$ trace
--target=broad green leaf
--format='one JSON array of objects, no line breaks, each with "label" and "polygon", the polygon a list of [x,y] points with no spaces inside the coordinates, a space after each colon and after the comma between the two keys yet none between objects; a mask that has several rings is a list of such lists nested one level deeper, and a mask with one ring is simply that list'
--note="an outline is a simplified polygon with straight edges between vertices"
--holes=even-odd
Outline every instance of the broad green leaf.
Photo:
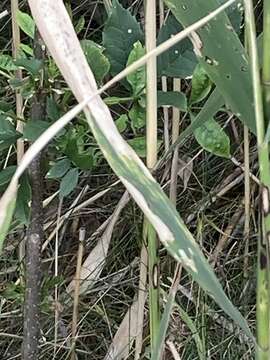
[{"label": "broad green leaf", "polygon": [[84,170],[90,170],[93,168],[94,164],[94,157],[92,152],[90,151],[85,151],[84,153],[78,154],[74,154],[74,155],[71,159],[75,166],[76,165],[79,169]]},{"label": "broad green leaf", "polygon": [[230,156],[230,140],[226,133],[216,121],[212,118],[205,122],[202,126],[198,127],[194,132],[195,137],[198,143],[206,150],[218,156],[229,158]]},{"label": "broad green leaf", "polygon": [[46,105],[46,109],[47,115],[50,120],[55,121],[59,119],[60,117],[60,110],[57,103],[56,102],[52,97],[48,97],[47,100]]},{"label": "broad green leaf", "polygon": [[134,103],[128,114],[131,121],[131,125],[133,129],[139,129],[143,128],[146,124],[146,114],[145,109],[141,107],[138,103]]},{"label": "broad green leaf", "polygon": [[197,103],[201,101],[210,93],[212,85],[212,83],[207,74],[205,70],[200,63],[196,66],[192,78],[192,87],[189,104],[191,105],[195,103]]},{"label": "broad green leaf", "polygon": [[31,120],[27,122],[24,128],[23,136],[26,140],[34,142],[32,141],[34,141],[48,128],[50,124],[48,122],[41,120]]},{"label": "broad green leaf", "polygon": [[[185,78],[192,75],[194,69],[197,63],[197,59],[194,53],[192,44],[189,39],[185,39],[159,56],[157,60],[158,62],[158,73],[160,77],[162,75],[174,77]],[[165,25],[162,26],[160,31],[158,35],[157,43],[160,44],[167,40],[179,32],[183,29],[179,23],[172,14],[167,19]]]},{"label": "broad green leaf", "polygon": [[103,79],[108,73],[110,69],[110,65],[109,61],[105,55],[103,53],[104,49],[100,46],[90,40],[81,40],[81,45],[89,65],[91,68],[94,74],[95,78],[97,82],[101,82]]},{"label": "broad green leaf", "polygon": [[42,69],[43,65],[43,61],[33,58],[30,59],[26,58],[18,58],[20,59],[16,59],[15,64],[16,66],[21,67],[28,71],[28,72],[34,76],[38,75],[39,71]]},{"label": "broad green leaf", "polygon": [[115,75],[125,68],[128,60],[128,57],[132,49],[134,43],[138,41],[143,41],[143,34],[137,21],[131,14],[128,10],[124,9],[117,0],[114,0],[112,10],[108,19],[105,25],[103,33],[103,44],[106,50],[106,53],[109,59],[111,66],[111,71],[112,75]]},{"label": "broad green leaf", "polygon": [[0,142],[3,140],[7,140],[10,138],[16,137],[17,133],[17,132],[14,125],[10,122],[8,116],[7,116],[0,114]]},{"label": "broad green leaf", "polygon": [[18,184],[16,180],[12,180],[14,181],[11,181],[8,187],[5,192],[0,199],[0,253],[2,252],[3,244],[5,238],[8,232],[13,215],[15,207],[16,202],[17,190]]},{"label": "broad green leaf", "polygon": [[168,92],[158,91],[157,96],[158,107],[165,106],[172,106],[178,108],[183,111],[187,111],[187,100],[185,94],[181,92],[169,91]]},{"label": "broad green leaf", "polygon": [[17,221],[19,221],[20,226],[21,225],[26,225],[29,223],[30,211],[31,189],[28,176],[25,174],[20,178],[16,204],[14,216]]},{"label": "broad green leaf", "polygon": [[0,188],[1,188],[6,185],[11,181],[12,177],[13,176],[15,172],[17,167],[13,165],[11,166],[9,166],[3,170],[0,171]]},{"label": "broad green leaf", "polygon": [[[146,85],[146,70],[145,66],[144,66],[133,72],[127,76],[127,80],[131,86],[132,87],[133,95],[136,96],[140,94],[145,87]],[[140,41],[137,41],[133,46],[133,48],[128,58],[127,66],[131,65],[133,63],[138,60],[143,56],[145,55],[145,50]]]},{"label": "broad green leaf", "polygon": [[[241,29],[241,27],[243,20],[244,8],[243,6],[239,6],[237,2],[233,4],[226,10],[226,12],[235,31],[239,34]],[[227,0],[218,0],[218,2],[220,5],[224,4]]]},{"label": "broad green leaf", "polygon": [[9,117],[4,115],[0,114],[0,151],[1,151],[8,148],[12,145],[16,143],[16,141],[20,136],[21,138],[21,134],[17,132],[14,125],[9,121]]},{"label": "broad green leaf", "polygon": [[60,197],[62,198],[70,194],[76,187],[78,183],[79,175],[78,169],[74,168],[75,169],[70,169],[62,179],[60,185]]},{"label": "broad green leaf", "polygon": [[19,26],[23,32],[33,39],[34,39],[35,29],[35,25],[34,21],[32,17],[26,13],[23,12],[19,10],[18,9],[16,18]]},{"label": "broad green leaf", "polygon": [[128,116],[124,114],[122,115],[117,119],[116,119],[115,123],[119,132],[121,133],[125,131],[127,127],[128,123]]},{"label": "broad green leaf", "polygon": [[17,67],[14,63],[14,61],[12,57],[8,55],[1,54],[0,57],[0,69],[4,70],[5,71],[13,71],[17,69]]},{"label": "broad green leaf", "polygon": [[60,178],[65,175],[68,170],[70,169],[71,165],[71,164],[70,160],[65,158],[65,159],[60,160],[55,163],[54,164],[47,173],[46,178],[51,179],[55,179]]},{"label": "broad green leaf", "polygon": [[[246,52],[231,24],[225,12],[223,12],[203,27],[197,30],[197,42],[201,44],[197,49],[200,54],[198,58],[208,74],[210,78],[216,85],[224,98],[225,102],[241,121],[254,133],[256,132],[253,96],[250,68]],[[177,0],[164,0],[179,22],[185,27],[194,23],[199,19],[205,16],[218,7],[218,0],[213,0],[181,1],[181,3]]]}]

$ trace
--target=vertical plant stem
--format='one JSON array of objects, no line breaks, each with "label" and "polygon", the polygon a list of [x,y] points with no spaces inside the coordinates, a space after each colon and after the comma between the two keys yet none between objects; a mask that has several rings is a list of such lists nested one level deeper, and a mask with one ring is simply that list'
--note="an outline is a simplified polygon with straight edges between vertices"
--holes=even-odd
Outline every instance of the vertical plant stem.
[{"label": "vertical plant stem", "polygon": [[78,314],[80,287],[81,269],[83,254],[84,249],[85,233],[85,228],[80,228],[79,233],[79,245],[77,258],[77,262],[75,279],[74,300],[73,307],[72,328],[72,349],[71,360],[76,360],[76,355],[75,351],[76,347],[77,325],[78,319]]},{"label": "vertical plant stem", "polygon": [[[56,280],[58,276],[58,260],[59,240],[59,236],[60,222],[62,206],[63,202],[63,198],[61,197],[59,202],[58,209],[56,226],[55,241],[55,248],[54,257],[55,261],[54,266],[54,274]],[[58,303],[59,305],[58,296],[58,286],[57,281],[54,288],[55,315],[54,318],[54,352],[53,359],[55,359],[56,358],[57,350],[58,330],[59,316],[59,308]]]},{"label": "vertical plant stem", "polygon": [[[156,337],[159,324],[159,271],[158,248],[158,240],[154,228],[146,221],[148,243],[149,267],[149,296],[150,318],[150,328],[151,348],[154,347]],[[147,62],[147,107],[146,111],[147,125],[147,165],[149,169],[153,169],[157,161],[157,65],[156,58],[152,57]],[[146,24],[145,28],[146,46],[146,52],[149,52],[156,47],[156,0],[146,0]]]},{"label": "vertical plant stem", "polygon": [[[166,152],[169,148],[169,112],[168,107],[164,106],[163,108],[164,126],[164,133],[163,138],[164,136],[164,142],[165,150]],[[164,24],[165,20],[164,5],[164,0],[159,0],[159,13],[160,29]],[[167,78],[166,76],[162,76],[161,78],[162,86],[162,91],[167,92]]]},{"label": "vertical plant stem", "polygon": [[263,68],[262,73],[263,83],[264,105],[265,116],[267,125],[269,124],[270,118],[270,1],[268,0],[264,0],[264,7],[263,12],[264,16],[263,21]]},{"label": "vertical plant stem", "polygon": [[262,87],[260,79],[258,58],[256,44],[256,32],[253,8],[253,2],[250,0],[245,0],[245,7],[246,25],[249,50],[251,61],[251,66],[253,82],[254,98],[257,135],[257,141],[261,184],[262,215],[262,223],[258,251],[257,282],[257,337],[258,347],[256,355],[256,360],[265,360],[270,359],[270,350],[269,343],[270,339],[269,324],[269,274],[268,276],[269,250],[270,218],[269,191],[270,189],[270,174],[269,151],[268,141],[264,141],[265,133],[265,124],[262,91]]},{"label": "vertical plant stem", "polygon": [[[18,55],[20,43],[20,30],[16,18],[19,8],[18,4],[18,0],[11,0],[12,29],[12,48],[13,58],[16,59]],[[16,89],[16,111],[17,123],[16,130],[21,133],[23,132],[24,123],[18,119],[22,119],[23,115],[23,99],[19,89]],[[19,165],[24,154],[24,141],[22,137],[17,140],[17,164]],[[25,240],[21,240],[19,247],[19,259],[21,265],[25,255]],[[16,77],[19,81],[22,80],[22,70],[18,69],[15,73]]]},{"label": "vertical plant stem", "polygon": [[[176,207],[176,200],[177,184],[177,180],[178,174],[177,176],[178,168],[178,154],[179,146],[175,146],[177,147],[174,149],[172,162],[171,171],[171,176],[170,195],[170,199]],[[177,140],[179,136],[180,116],[180,111],[177,107],[173,107],[172,126],[172,144],[174,144]],[[173,90],[177,92],[180,92],[181,88],[181,80],[179,79],[174,79],[173,82]]]},{"label": "vertical plant stem", "polygon": [[[40,294],[41,288],[41,245],[44,239],[43,224],[43,215],[42,192],[43,184],[41,170],[41,162],[42,152],[33,161],[29,166],[32,190],[31,215],[26,244],[26,260],[25,264],[26,270],[26,287],[25,298],[24,321],[23,360],[34,360],[38,359],[38,351],[40,332],[40,304],[41,298]],[[31,110],[31,117],[33,121],[44,119],[46,106],[46,98],[43,92],[42,83],[40,82],[39,86],[36,90],[33,99]],[[34,43],[34,54],[37,59],[44,60],[44,53],[41,44],[41,39],[38,32],[36,32]]]}]

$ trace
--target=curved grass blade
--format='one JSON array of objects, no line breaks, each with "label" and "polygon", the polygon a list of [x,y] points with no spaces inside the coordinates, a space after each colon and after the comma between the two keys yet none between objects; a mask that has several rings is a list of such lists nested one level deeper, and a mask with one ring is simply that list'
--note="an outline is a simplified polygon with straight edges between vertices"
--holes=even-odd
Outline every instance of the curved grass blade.
[{"label": "curved grass blade", "polygon": [[151,356],[151,360],[161,359],[160,358],[162,351],[171,314],[174,307],[176,307],[179,312],[181,320],[186,324],[192,334],[193,339],[196,345],[197,351],[198,356],[200,360],[205,360],[206,358],[205,354],[205,350],[203,342],[200,337],[198,330],[195,325],[193,321],[186,311],[175,301],[175,297],[173,293],[167,295],[165,291],[161,290],[163,295],[167,302],[162,316],[161,323],[158,336],[157,343]]},{"label": "curved grass blade", "polygon": [[[241,328],[253,339],[253,336],[245,320],[237,309],[233,305],[225,294],[218,280],[203,255],[191,234],[186,227],[173,206],[152,176],[133,150],[128,146],[119,133],[107,107],[100,97],[96,96],[85,111],[88,122],[105,157],[115,172],[143,211],[158,233],[163,244],[170,253],[176,260],[181,262],[203,289],[208,292],[228,315],[232,317]],[[37,25],[42,36],[64,77],[79,102],[97,91],[97,88],[94,77],[87,63],[67,12],[62,2],[57,2],[53,0],[28,0]]]},{"label": "curved grass blade", "polygon": [[0,200],[0,253],[1,255],[4,240],[8,232],[9,228],[15,208],[17,192],[18,188],[18,182],[16,178],[15,179],[13,178],[1,199]]},{"label": "curved grass blade", "polygon": [[[229,19],[225,12],[219,14],[205,26],[196,31],[195,39],[197,56],[200,62],[203,66],[211,79],[217,86],[229,107],[252,132],[256,134],[256,127],[254,117],[254,105],[252,93],[252,86],[250,70],[246,52],[231,24]],[[193,23],[206,14],[210,13],[218,7],[218,0],[200,0],[192,1],[184,0],[180,2],[179,0],[165,0],[167,5],[178,20],[184,26],[188,26]]]}]

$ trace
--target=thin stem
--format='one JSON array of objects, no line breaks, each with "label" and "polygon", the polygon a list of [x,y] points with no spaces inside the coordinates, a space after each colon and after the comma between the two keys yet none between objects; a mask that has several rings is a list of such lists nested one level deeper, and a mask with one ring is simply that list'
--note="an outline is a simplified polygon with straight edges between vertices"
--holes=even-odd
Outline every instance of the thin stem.
[{"label": "thin stem", "polygon": [[[18,55],[19,51],[20,43],[20,31],[17,20],[17,13],[19,9],[18,0],[11,0],[11,6],[12,28],[12,51],[14,59],[16,59]],[[19,89],[16,89],[16,108],[17,124],[16,129],[18,132],[23,133],[24,123],[18,119],[23,119],[23,99]],[[20,165],[22,158],[24,154],[24,141],[22,137],[17,140],[17,164]],[[25,242],[24,240],[20,242],[18,254],[19,260],[22,266],[25,254]],[[22,81],[22,70],[18,69],[15,73],[16,78],[20,81]],[[23,279],[21,275],[21,281],[23,284]]]},{"label": "thin stem", "polygon": [[[18,0],[11,0],[12,27],[12,36],[13,40],[12,44],[13,44],[12,48],[13,56],[16,60],[19,52],[20,42],[20,31],[16,17],[19,8],[18,4]],[[18,119],[23,118],[22,110],[23,108],[23,100],[19,90],[16,90],[16,114]],[[19,164],[24,153],[24,143],[22,139],[18,139],[17,144],[17,160]],[[23,128],[24,122],[17,120],[17,131],[23,132]],[[17,79],[22,80],[22,69],[16,70],[16,75]]]},{"label": "thin stem", "polygon": [[[147,131],[146,135],[147,139],[147,165],[149,169],[153,169],[157,161],[157,63],[156,58],[152,57],[147,61],[147,83],[146,87],[147,93],[147,105],[146,109],[147,127]],[[159,327],[159,270],[158,247],[158,243],[157,236],[153,227],[147,222],[146,224],[148,235],[149,276],[149,290],[150,326],[151,349],[153,349],[156,340],[157,330]],[[156,0],[146,0],[146,24],[145,28],[146,44],[146,52],[152,51],[156,46]]]},{"label": "thin stem", "polygon": [[256,122],[258,151],[261,184],[262,207],[262,224],[258,250],[257,285],[257,337],[258,347],[256,355],[257,360],[266,360],[270,358],[270,349],[269,342],[270,338],[269,325],[269,301],[268,254],[269,245],[268,240],[270,229],[270,214],[269,201],[270,179],[270,172],[269,151],[268,142],[264,142],[265,132],[265,124],[262,91],[262,87],[260,79],[258,58],[256,40],[256,32],[253,8],[253,2],[250,0],[246,0],[245,5],[246,25],[252,73]]},{"label": "thin stem", "polygon": [[[168,107],[164,106],[163,108],[164,126],[164,131],[163,135],[164,141],[165,150],[166,152],[169,148],[169,112]],[[164,25],[165,19],[164,4],[163,0],[159,0],[159,14],[160,28]],[[162,91],[167,92],[167,78],[166,76],[162,76],[161,78],[162,86]]]},{"label": "thin stem", "polygon": [[270,1],[268,0],[264,0],[264,8],[263,12],[264,16],[263,21],[263,67],[262,71],[263,83],[264,107],[266,122],[268,124],[269,124],[270,118],[270,56],[269,58],[270,50]]},{"label": "thin stem", "polygon": [[76,355],[75,351],[76,347],[77,325],[78,321],[79,306],[80,284],[80,278],[83,255],[84,248],[85,234],[85,228],[80,228],[79,233],[79,245],[77,257],[77,262],[75,279],[74,300],[73,307],[72,328],[72,342],[73,348],[71,356],[71,360],[76,360]]}]

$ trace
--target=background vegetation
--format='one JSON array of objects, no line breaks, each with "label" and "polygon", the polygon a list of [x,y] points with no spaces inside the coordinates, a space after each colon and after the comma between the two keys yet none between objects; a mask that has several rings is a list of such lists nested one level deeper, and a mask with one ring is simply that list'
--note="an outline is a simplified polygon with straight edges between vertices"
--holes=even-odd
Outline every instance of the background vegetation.
[{"label": "background vegetation", "polygon": [[[255,347],[243,318],[247,320],[250,330],[256,334],[256,283],[268,284],[267,267],[257,265],[258,235],[261,230],[258,208],[261,181],[267,186],[268,177],[262,179],[262,151],[258,161],[257,141],[263,145],[268,124],[258,125],[258,106],[254,110],[253,87],[257,68],[252,72],[255,54],[252,50],[252,34],[257,36],[260,67],[268,63],[268,58],[263,57],[263,4],[258,0],[254,5],[256,30],[245,21],[243,4],[237,2],[215,19],[159,56],[155,73],[150,77],[148,69],[155,70],[155,63],[140,67],[104,92],[102,98],[109,108],[118,131],[153,173],[155,178],[169,197],[213,269],[232,305],[227,299],[195,246],[196,261],[202,270],[197,276],[191,272],[196,281],[168,254],[167,250],[189,270],[190,263],[176,254],[179,247],[165,249],[156,239],[153,230],[108,164],[88,123],[87,115],[81,113],[54,137],[38,158],[20,178],[14,215],[0,258],[0,353],[3,359],[34,358],[38,355],[25,352],[27,342],[38,348],[39,359],[134,359],[158,359],[161,352],[164,359],[255,359]],[[11,12],[12,1],[1,1],[0,12],[8,10],[9,14],[0,19],[0,192],[4,193],[21,160],[20,151],[24,151],[52,124],[76,105],[72,92],[37,32],[27,2],[19,2],[19,10]],[[66,8],[74,26],[84,53],[99,87],[142,57],[155,46],[146,25],[147,14],[142,1],[89,2],[65,1]],[[170,0],[156,5],[157,14],[152,17],[157,25],[157,46],[226,2],[221,0],[181,2]],[[34,319],[30,293],[37,290],[40,306],[38,342],[31,344],[31,334],[27,337],[27,319]],[[266,329],[259,331],[258,342],[267,349],[257,359],[268,359],[268,343],[259,342],[269,335],[268,312],[257,314],[257,319],[263,318]],[[42,238],[41,262],[35,264],[35,249],[29,240],[35,232]],[[188,249],[189,234],[175,239]],[[268,259],[268,250],[262,241],[260,259]],[[258,287],[257,294],[266,294],[263,304],[268,302],[268,289]],[[152,128],[148,119],[156,113],[158,122]],[[262,234],[268,229],[267,217],[262,223]],[[16,25],[20,28],[20,40],[15,41]],[[256,127],[260,129],[266,126],[261,138]],[[149,257],[149,277],[145,272]],[[197,283],[213,295],[208,296]],[[255,98],[255,105],[265,100]],[[263,102],[266,116],[269,107]],[[218,307],[217,303],[227,312],[228,316]],[[26,263],[24,251],[26,241]],[[265,151],[268,158],[268,144]]]}]

